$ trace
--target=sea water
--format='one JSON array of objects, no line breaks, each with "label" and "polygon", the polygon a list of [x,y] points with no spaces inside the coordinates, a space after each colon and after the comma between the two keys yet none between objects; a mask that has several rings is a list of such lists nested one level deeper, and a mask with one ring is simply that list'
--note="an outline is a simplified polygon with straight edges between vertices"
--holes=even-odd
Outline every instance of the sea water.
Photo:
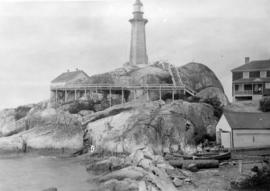
[{"label": "sea water", "polygon": [[86,171],[85,166],[81,165],[76,159],[68,158],[63,158],[48,156],[42,156],[30,154],[18,154],[14,155],[0,155],[0,191],[41,191],[46,188],[55,187],[60,191],[89,191],[93,187],[89,181],[90,175]]}]

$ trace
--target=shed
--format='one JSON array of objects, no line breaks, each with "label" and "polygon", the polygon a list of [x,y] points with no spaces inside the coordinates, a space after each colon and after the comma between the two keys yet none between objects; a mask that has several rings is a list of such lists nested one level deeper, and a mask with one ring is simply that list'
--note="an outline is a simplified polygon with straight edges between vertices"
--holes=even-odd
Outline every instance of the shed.
[{"label": "shed", "polygon": [[231,140],[232,142],[231,137],[231,128],[224,114],[223,114],[217,125],[216,129],[217,133],[216,132],[217,142],[220,143],[221,143],[221,145],[225,148],[231,148],[232,145]]},{"label": "shed", "polygon": [[[270,147],[270,113],[254,112],[241,112],[237,111],[224,110],[224,114],[231,129],[230,137],[231,141],[231,148],[236,149],[260,148]],[[228,137],[227,139],[221,144],[226,144],[228,141]]]}]

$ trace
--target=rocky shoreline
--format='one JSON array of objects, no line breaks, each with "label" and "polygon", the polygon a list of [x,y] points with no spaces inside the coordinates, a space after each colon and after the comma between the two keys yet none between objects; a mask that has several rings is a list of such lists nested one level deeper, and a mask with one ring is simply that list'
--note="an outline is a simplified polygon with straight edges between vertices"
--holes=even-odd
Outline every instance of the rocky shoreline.
[{"label": "rocky shoreline", "polygon": [[[172,101],[166,95],[163,100],[157,99],[154,91],[150,96],[151,101],[147,101],[144,95],[138,96],[135,101],[107,108],[106,96],[95,101],[84,98],[62,105],[53,104],[49,101],[23,106],[13,109],[7,109],[0,112],[0,152],[34,152],[46,154],[53,154],[76,157],[87,165],[87,171],[98,174],[93,181],[100,187],[96,190],[140,190],[144,191],[157,190],[161,191],[176,190],[178,186],[192,185],[191,172],[174,168],[164,158],[164,154],[168,153],[191,154],[195,153],[204,141],[214,141],[216,136],[216,126],[222,112],[222,108],[228,101],[221,84],[213,72],[203,64],[191,63],[178,69],[184,77],[184,83],[198,92],[196,96]],[[94,82],[99,79],[106,80],[111,79],[110,83],[122,84],[123,80],[121,76],[125,75],[136,84],[149,83],[166,83],[171,75],[161,67],[160,62],[145,68],[123,68],[112,72],[91,77]]]}]

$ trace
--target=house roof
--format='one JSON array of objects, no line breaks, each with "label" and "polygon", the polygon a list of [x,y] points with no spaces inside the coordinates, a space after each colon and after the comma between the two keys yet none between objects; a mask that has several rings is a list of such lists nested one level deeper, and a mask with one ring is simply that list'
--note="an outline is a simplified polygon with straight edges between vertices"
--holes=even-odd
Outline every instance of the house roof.
[{"label": "house roof", "polygon": [[270,82],[270,78],[269,77],[267,78],[255,78],[243,79],[235,80],[233,81],[234,85],[236,83],[257,83]]},{"label": "house roof", "polygon": [[65,72],[60,75],[50,82],[52,83],[67,82],[72,80],[78,75],[82,73],[83,74],[89,78],[89,77],[85,72],[81,70],[76,70],[78,71],[66,72]]},{"label": "house roof", "polygon": [[252,130],[261,129],[269,129],[270,131],[270,113],[254,112],[237,112],[224,109],[224,114],[228,122],[232,129]]},{"label": "house roof", "polygon": [[233,72],[250,71],[262,70],[269,69],[270,71],[270,59],[268,60],[264,60],[252,61],[248,63],[234,69],[231,71]]}]

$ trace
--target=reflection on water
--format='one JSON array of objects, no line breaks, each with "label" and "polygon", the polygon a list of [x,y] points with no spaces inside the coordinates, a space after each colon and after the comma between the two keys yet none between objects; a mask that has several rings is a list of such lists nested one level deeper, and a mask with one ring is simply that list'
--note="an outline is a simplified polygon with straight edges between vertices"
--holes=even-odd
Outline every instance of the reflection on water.
[{"label": "reflection on water", "polygon": [[73,159],[63,159],[55,157],[36,156],[32,154],[26,155],[20,155],[6,156],[0,155],[0,191],[40,191],[47,188],[52,187],[57,187],[59,191],[88,191],[92,188],[90,183],[86,182],[90,177],[83,166]]}]

